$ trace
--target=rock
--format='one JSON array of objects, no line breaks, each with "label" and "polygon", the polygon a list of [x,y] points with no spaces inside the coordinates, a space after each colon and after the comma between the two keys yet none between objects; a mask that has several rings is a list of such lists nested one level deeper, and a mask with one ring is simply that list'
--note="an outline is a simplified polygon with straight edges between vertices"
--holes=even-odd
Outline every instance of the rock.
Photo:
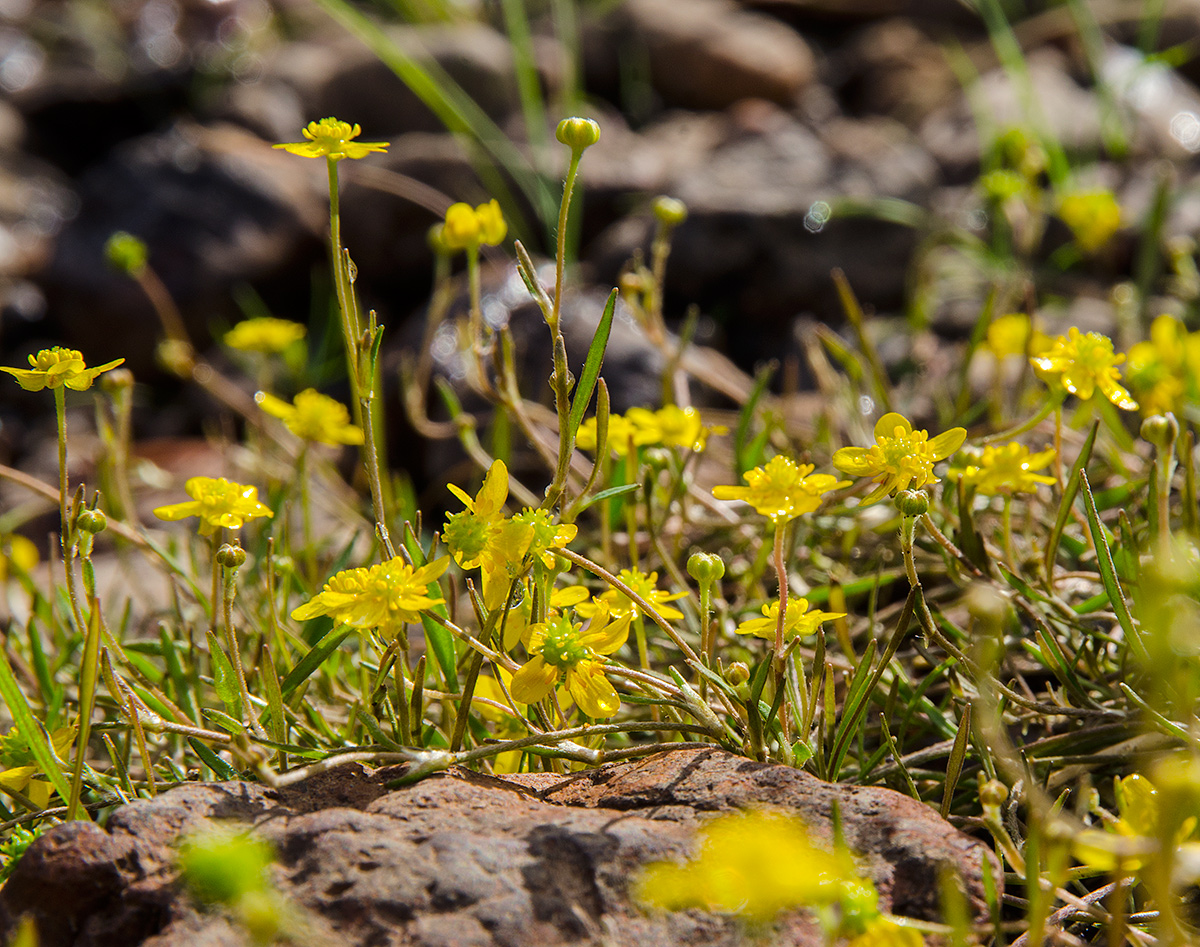
[{"label": "rock", "polygon": [[[716,750],[693,748],[561,777],[539,774],[502,779],[456,770],[392,792],[382,784],[397,771],[368,772],[350,765],[275,791],[251,783],[189,784],[115,810],[105,831],[84,822],[56,826],[33,844],[0,894],[0,935],[8,935],[21,914],[34,914],[44,947],[89,947],[115,943],[164,947],[240,943],[225,916],[198,908],[178,887],[173,851],[180,838],[218,820],[245,824],[270,841],[278,854],[273,880],[283,895],[304,912],[310,929],[339,944],[535,947],[576,944],[605,937],[610,943],[735,946],[742,935],[732,919],[695,910],[668,915],[646,914],[630,901],[630,880],[648,862],[687,857],[696,828],[715,814],[754,805],[790,809],[807,822],[815,838],[829,840],[835,801],[860,870],[878,884],[882,909],[922,919],[937,918],[937,873],[944,867],[957,871],[975,920],[986,918],[981,871],[984,858],[1000,873],[987,846],[953,829],[929,808],[887,789],[830,785],[789,767],[756,763]],[[822,937],[806,913],[781,918],[778,944],[817,946]]]},{"label": "rock", "polygon": [[800,35],[778,20],[743,9],[731,0],[689,0],[686,16],[681,16],[676,0],[628,0],[618,12],[618,31],[646,48],[654,89],[668,106],[720,110],[742,99],[756,98],[790,106],[814,77],[815,65],[811,51]]}]

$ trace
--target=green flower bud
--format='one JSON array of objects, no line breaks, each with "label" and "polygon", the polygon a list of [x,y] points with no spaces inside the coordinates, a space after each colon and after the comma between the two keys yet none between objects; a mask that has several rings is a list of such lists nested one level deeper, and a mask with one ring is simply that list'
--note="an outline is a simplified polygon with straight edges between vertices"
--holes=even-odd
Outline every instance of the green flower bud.
[{"label": "green flower bud", "polygon": [[600,126],[593,120],[580,117],[572,117],[561,120],[556,129],[556,137],[559,142],[571,148],[573,152],[579,153],[598,142],[600,135]]},{"label": "green flower bud", "polygon": [[245,563],[246,559],[246,553],[240,546],[227,543],[221,546],[217,551],[216,556],[217,563],[226,568],[237,569]]},{"label": "green flower bud", "polygon": [[1152,444],[1160,451],[1170,451],[1179,433],[1179,423],[1172,412],[1167,412],[1163,415],[1155,415],[1147,418],[1141,423],[1140,434],[1142,438]]},{"label": "green flower bud", "polygon": [[918,490],[903,490],[895,498],[896,507],[903,516],[914,517],[923,515],[928,511],[929,501],[927,494]]},{"label": "green flower bud", "polygon": [[725,677],[728,682],[735,687],[745,684],[750,679],[750,671],[748,665],[744,662],[738,661],[731,664],[725,672]]},{"label": "green flower bud", "polygon": [[725,573],[725,563],[718,555],[698,552],[691,555],[687,562],[687,571],[692,578],[702,585],[709,585],[721,579]]},{"label": "green flower bud", "polygon": [[142,240],[126,232],[119,231],[111,235],[105,246],[105,256],[110,265],[120,271],[136,277],[145,267],[148,254],[147,246]]},{"label": "green flower bud", "polygon": [[448,255],[453,253],[454,249],[449,246],[445,240],[444,227],[444,222],[439,221],[431,226],[427,232],[426,238],[428,246],[437,255]]},{"label": "green flower bud", "polygon": [[95,509],[88,509],[81,512],[78,516],[76,522],[78,529],[91,534],[96,534],[104,531],[107,527],[107,519],[105,514],[101,510]]},{"label": "green flower bud", "polygon": [[981,785],[979,793],[980,801],[984,808],[997,808],[1003,804],[1008,796],[1008,788],[998,780],[992,779]]},{"label": "green flower bud", "polygon": [[663,224],[670,227],[678,226],[686,220],[688,215],[688,209],[682,201],[666,196],[660,196],[653,202],[653,212],[656,218]]}]

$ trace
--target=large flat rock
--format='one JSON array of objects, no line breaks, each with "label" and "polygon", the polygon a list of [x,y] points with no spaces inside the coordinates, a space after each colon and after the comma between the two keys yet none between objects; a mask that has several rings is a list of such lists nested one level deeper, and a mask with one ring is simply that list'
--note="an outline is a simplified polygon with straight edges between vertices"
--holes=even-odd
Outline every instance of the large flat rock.
[{"label": "large flat rock", "polygon": [[[733,919],[697,911],[649,915],[630,902],[630,881],[646,862],[687,857],[696,828],[716,814],[752,805],[792,810],[808,824],[815,838],[829,839],[835,805],[862,872],[876,881],[884,910],[925,919],[937,918],[937,876],[943,865],[955,869],[977,918],[985,915],[981,869],[988,848],[945,823],[932,809],[887,789],[830,785],[789,767],[757,763],[720,751],[693,748],[561,777],[543,774],[502,779],[456,770],[395,791],[384,785],[397,771],[369,771],[350,765],[276,791],[253,783],[187,784],[114,811],[105,829],[79,822],[57,826],[35,842],[0,894],[0,937],[26,912],[36,917],[42,947],[236,945],[244,939],[225,916],[198,907],[180,890],[173,852],[180,837],[216,822],[243,823],[272,842],[278,854],[274,880],[280,891],[306,914],[316,941],[348,945],[396,945],[534,947],[601,942],[616,945],[734,945],[742,941]],[[818,945],[822,938],[803,911],[781,920],[779,944]]]}]

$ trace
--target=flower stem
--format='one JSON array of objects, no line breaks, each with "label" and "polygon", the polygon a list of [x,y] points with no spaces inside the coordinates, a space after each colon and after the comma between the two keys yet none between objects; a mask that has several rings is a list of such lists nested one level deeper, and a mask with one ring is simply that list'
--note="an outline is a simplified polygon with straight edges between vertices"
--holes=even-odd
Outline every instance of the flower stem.
[{"label": "flower stem", "polygon": [[266,736],[253,713],[238,642],[233,620],[233,604],[236,594],[236,568],[222,567],[224,572],[223,595],[223,624],[231,662],[237,679],[242,705],[242,712],[245,722],[256,736],[266,740]]},{"label": "flower stem", "polygon": [[53,388],[55,402],[58,443],[60,528],[60,544],[69,600],[77,629],[82,630],[86,628],[80,609],[73,568],[74,558],[74,546],[68,506],[67,434],[65,408],[65,394],[62,386]]}]

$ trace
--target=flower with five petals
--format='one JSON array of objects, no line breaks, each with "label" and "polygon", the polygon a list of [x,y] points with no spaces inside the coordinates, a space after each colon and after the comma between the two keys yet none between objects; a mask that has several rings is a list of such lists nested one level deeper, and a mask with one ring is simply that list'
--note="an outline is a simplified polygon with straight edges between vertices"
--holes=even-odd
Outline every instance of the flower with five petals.
[{"label": "flower with five petals", "polygon": [[744,501],[753,506],[758,512],[771,518],[777,526],[818,508],[825,493],[849,485],[849,481],[840,481],[828,474],[813,474],[814,466],[809,464],[798,464],[783,455],[776,455],[764,466],[755,468],[745,473],[746,486],[721,485],[713,488],[713,495],[719,499]]},{"label": "flower with five petals", "polygon": [[952,428],[930,439],[927,430],[913,430],[911,423],[901,415],[895,412],[886,414],[877,421],[874,431],[876,443],[868,448],[847,447],[839,449],[833,456],[833,465],[840,471],[851,476],[875,478],[880,486],[863,500],[864,504],[873,502],[886,495],[909,489],[918,489],[937,479],[932,471],[935,463],[953,454],[966,439],[966,429],[959,427]]},{"label": "flower with five petals", "polygon": [[385,152],[390,144],[386,142],[365,142],[353,141],[361,132],[361,126],[330,117],[317,121],[312,121],[301,132],[307,141],[275,144],[274,147],[299,156],[316,158],[325,157],[332,161],[339,161],[345,158],[360,159],[373,152]]},{"label": "flower with five petals", "polygon": [[23,389],[30,391],[39,391],[46,388],[55,389],[64,387],[80,391],[89,389],[97,376],[123,363],[123,358],[89,369],[79,351],[56,346],[28,356],[29,369],[0,367],[0,370],[13,376]]},{"label": "flower with five petals", "polygon": [[193,477],[186,482],[185,489],[192,501],[163,506],[154,510],[154,515],[163,520],[174,521],[197,515],[201,520],[200,535],[210,536],[220,527],[239,529],[250,519],[261,517],[273,517],[273,511],[259,501],[256,487],[239,484],[223,478]]}]

